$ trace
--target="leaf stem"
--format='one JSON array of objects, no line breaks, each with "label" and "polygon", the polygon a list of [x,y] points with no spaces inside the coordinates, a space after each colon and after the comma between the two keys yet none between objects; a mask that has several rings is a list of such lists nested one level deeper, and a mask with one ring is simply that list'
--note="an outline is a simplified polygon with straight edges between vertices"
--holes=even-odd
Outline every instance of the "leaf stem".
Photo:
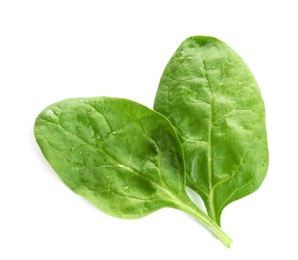
[{"label": "leaf stem", "polygon": [[215,221],[214,221],[201,210],[191,201],[190,202],[181,204],[180,203],[179,208],[192,216],[199,221],[213,233],[223,244],[229,248],[232,241],[232,239],[217,225]]}]

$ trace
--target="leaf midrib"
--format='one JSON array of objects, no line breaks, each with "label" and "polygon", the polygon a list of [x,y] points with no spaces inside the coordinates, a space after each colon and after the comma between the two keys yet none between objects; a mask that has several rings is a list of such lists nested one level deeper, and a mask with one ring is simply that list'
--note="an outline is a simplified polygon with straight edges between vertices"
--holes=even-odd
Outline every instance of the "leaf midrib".
[{"label": "leaf midrib", "polygon": [[[62,125],[54,123],[47,119],[43,118],[40,117],[39,119],[43,120],[49,123],[61,128],[67,133],[84,143],[89,146],[96,150],[98,150],[103,153],[110,157],[110,159],[116,163],[118,165],[122,165],[136,175],[151,183],[155,186],[162,190],[162,191],[169,196],[167,197],[172,199],[173,200],[169,202],[177,201],[175,202],[180,201],[180,200],[177,195],[172,192],[171,193],[171,189],[166,189],[166,188],[151,180],[147,178],[143,175],[138,170],[131,166],[128,166],[122,162],[119,161],[109,153],[105,150],[91,144],[81,138],[62,126]],[[168,201],[165,198],[164,201]],[[164,183],[163,179],[162,182]]]},{"label": "leaf midrib", "polygon": [[214,97],[213,93],[211,89],[210,81],[208,77],[205,61],[201,58],[201,59],[203,66],[204,71],[204,75],[206,82],[206,84],[209,90],[210,96],[209,120],[208,127],[208,142],[207,140],[208,146],[208,168],[209,188],[209,201],[208,199],[209,208],[210,212],[209,213],[211,218],[215,219],[214,199],[213,178],[213,166],[212,168],[213,163],[212,144],[212,140],[213,120],[213,109]]}]

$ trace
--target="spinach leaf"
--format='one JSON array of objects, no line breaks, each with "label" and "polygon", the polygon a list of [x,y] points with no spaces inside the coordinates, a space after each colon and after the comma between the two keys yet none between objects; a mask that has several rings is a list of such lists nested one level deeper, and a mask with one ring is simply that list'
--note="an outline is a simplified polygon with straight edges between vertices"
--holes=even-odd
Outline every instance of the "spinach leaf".
[{"label": "spinach leaf", "polygon": [[258,189],[266,175],[268,164],[268,154],[265,121],[265,113],[263,101],[256,81],[246,64],[229,46],[217,39],[211,37],[195,36],[187,39],[181,44],[168,63],[161,78],[154,105],[154,109],[167,117],[176,129],[183,146],[185,154],[187,181],[187,185],[201,196],[205,204],[209,216],[220,225],[220,218],[222,211],[226,205],[251,193]]},{"label": "spinach leaf", "polygon": [[164,207],[169,207],[182,210],[195,217],[211,230],[226,246],[230,245],[231,239],[220,229],[218,225],[199,209],[188,197],[185,190],[185,172],[182,146],[175,131],[168,120],[158,113],[132,101],[122,99],[103,97],[98,98],[68,99],[54,104],[43,110],[37,118],[35,124],[35,137],[45,157],[64,183],[76,193],[84,197],[104,212],[112,216],[129,219],[142,217]]}]

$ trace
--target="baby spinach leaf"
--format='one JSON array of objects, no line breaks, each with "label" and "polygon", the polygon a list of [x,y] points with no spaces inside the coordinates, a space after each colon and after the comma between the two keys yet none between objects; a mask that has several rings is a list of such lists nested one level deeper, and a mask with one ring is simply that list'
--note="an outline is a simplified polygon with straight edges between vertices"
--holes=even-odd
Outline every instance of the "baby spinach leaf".
[{"label": "baby spinach leaf", "polygon": [[68,99],[54,104],[43,110],[37,118],[35,125],[35,137],[45,157],[66,185],[78,194],[84,197],[104,212],[112,216],[129,219],[142,217],[164,207],[169,207],[182,210],[198,219],[212,231],[225,245],[229,246],[231,239],[221,230],[217,224],[193,204],[185,192],[185,172],[182,146],[175,131],[168,120],[158,113],[132,101],[122,99],[103,97],[98,98]]},{"label": "baby spinach leaf", "polygon": [[195,36],[185,40],[173,55],[166,67],[161,78],[154,105],[154,109],[167,117],[176,129],[183,146],[185,154],[187,181],[187,185],[201,196],[206,206],[209,216],[219,224],[222,211],[226,205],[251,193],[258,189],[266,175],[268,164],[268,155],[265,122],[265,113],[263,101],[256,81],[246,64],[229,46],[217,39],[211,37]]}]

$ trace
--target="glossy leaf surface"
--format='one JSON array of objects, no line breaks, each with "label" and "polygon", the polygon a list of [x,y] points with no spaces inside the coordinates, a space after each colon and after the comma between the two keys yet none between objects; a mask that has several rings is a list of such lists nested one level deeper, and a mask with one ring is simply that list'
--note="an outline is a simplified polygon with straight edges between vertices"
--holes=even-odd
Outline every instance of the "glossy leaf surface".
[{"label": "glossy leaf surface", "polygon": [[38,116],[35,126],[35,133],[36,139],[48,161],[62,179],[72,190],[88,199],[103,211],[111,215],[123,218],[139,218],[165,206],[175,207],[175,195],[184,194],[184,166],[181,145],[176,134],[168,121],[156,112],[134,102],[122,99],[104,98],[74,99],[69,99],[55,104],[47,108]]},{"label": "glossy leaf surface", "polygon": [[124,99],[97,97],[99,98],[69,99],[54,104],[43,110],[37,118],[35,124],[35,137],[44,155],[50,164],[67,186],[80,195],[84,197],[104,212],[115,217],[126,218],[140,218],[157,210],[164,207],[170,207],[182,210],[196,218],[214,233],[228,248],[232,240],[220,229],[218,225],[202,212],[188,197],[185,190],[185,174],[182,147],[177,135],[170,123],[164,116],[135,102]]},{"label": "glossy leaf surface", "polygon": [[265,122],[265,114],[263,101],[256,81],[246,64],[230,47],[216,38],[200,36],[195,36],[189,38],[182,43],[170,60],[163,73],[155,100],[154,109],[167,117],[176,129],[184,148],[186,165],[187,185],[194,190],[202,197],[210,217],[220,224],[220,218],[223,208],[230,203],[249,194],[258,189],[266,175],[268,164],[268,155]]}]

